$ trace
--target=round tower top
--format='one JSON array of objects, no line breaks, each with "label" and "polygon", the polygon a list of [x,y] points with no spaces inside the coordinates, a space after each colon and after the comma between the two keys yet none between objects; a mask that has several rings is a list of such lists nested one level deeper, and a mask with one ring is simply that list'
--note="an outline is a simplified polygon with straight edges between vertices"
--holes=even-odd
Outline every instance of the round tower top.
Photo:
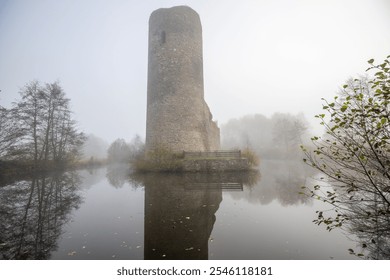
[{"label": "round tower top", "polygon": [[176,6],[169,8],[161,8],[152,12],[149,19],[149,27],[153,29],[164,30],[168,30],[175,33],[197,32],[201,33],[202,29],[199,14],[191,8],[187,6]]}]

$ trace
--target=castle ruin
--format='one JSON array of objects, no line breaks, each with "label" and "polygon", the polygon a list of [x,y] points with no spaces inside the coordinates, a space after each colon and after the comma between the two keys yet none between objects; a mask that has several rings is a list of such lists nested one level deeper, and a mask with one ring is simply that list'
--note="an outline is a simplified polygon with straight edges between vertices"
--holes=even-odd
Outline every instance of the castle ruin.
[{"label": "castle ruin", "polygon": [[220,146],[220,132],[216,123],[212,119],[212,115],[209,108],[204,99],[202,40],[202,28],[199,16],[193,9],[185,6],[179,6],[166,9],[158,9],[151,14],[149,22],[148,78],[147,93],[146,152],[159,148],[169,149],[174,152],[187,151],[209,151],[218,150]]}]

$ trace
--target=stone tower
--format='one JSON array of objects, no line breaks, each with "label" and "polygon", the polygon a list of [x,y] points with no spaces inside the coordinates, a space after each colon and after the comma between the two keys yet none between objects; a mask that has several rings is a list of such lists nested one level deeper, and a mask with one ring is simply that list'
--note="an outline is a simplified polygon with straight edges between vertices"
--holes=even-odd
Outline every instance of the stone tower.
[{"label": "stone tower", "polygon": [[148,82],[147,87],[147,113],[146,136],[146,152],[160,147],[174,151],[207,151],[219,149],[220,139],[220,134],[218,126],[212,119],[212,115],[204,99],[203,68],[202,41],[202,28],[199,16],[194,10],[184,5],[167,9],[158,9],[151,14],[149,22]]}]

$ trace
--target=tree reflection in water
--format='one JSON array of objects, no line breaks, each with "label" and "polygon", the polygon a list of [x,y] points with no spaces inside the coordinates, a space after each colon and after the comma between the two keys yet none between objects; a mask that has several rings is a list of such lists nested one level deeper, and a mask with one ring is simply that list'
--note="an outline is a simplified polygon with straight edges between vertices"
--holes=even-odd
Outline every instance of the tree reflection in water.
[{"label": "tree reflection in water", "polygon": [[52,251],[56,249],[62,226],[68,221],[71,210],[77,208],[81,202],[81,198],[77,191],[80,179],[76,172],[68,172],[66,173],[56,174],[49,177],[43,176],[38,176],[28,181],[20,181],[12,185],[5,186],[0,188],[0,259],[49,259]]},{"label": "tree reflection in water", "polygon": [[[350,253],[364,258],[375,259],[390,259],[390,208],[382,199],[373,193],[365,191],[355,192],[338,187],[322,186],[314,191],[314,185],[319,181],[311,182],[306,179],[309,177],[314,177],[316,171],[300,163],[292,161],[263,161],[261,167],[262,173],[270,176],[264,176],[258,184],[248,195],[248,201],[255,202],[259,201],[262,204],[267,204],[276,199],[283,205],[311,204],[313,199],[319,199],[331,204],[329,211],[323,210],[318,211],[319,216],[314,222],[326,226],[328,230],[335,228],[341,228],[350,239],[355,239],[362,249],[362,252],[356,252],[350,248]],[[299,194],[303,185],[308,187],[311,195],[305,195]]]},{"label": "tree reflection in water", "polygon": [[314,222],[319,225],[322,224],[326,225],[327,229],[331,230],[338,227],[344,230],[347,235],[358,243],[362,252],[356,252],[352,249],[349,249],[350,253],[366,259],[390,259],[390,207],[382,201],[376,194],[362,191],[351,194],[351,192],[339,187],[333,187],[328,186],[315,190],[311,191],[313,195],[321,200],[333,204],[330,213],[318,212],[318,217]]},{"label": "tree reflection in water", "polygon": [[[262,160],[260,167],[262,178],[251,185],[247,185],[250,191],[244,194],[244,199],[253,204],[267,205],[276,200],[283,206],[308,204],[312,205],[312,198],[300,194],[302,185],[305,185],[308,178],[314,175],[315,171],[301,162],[294,160]],[[230,195],[237,199],[243,196],[233,193]]]},{"label": "tree reflection in water", "polygon": [[371,205],[367,205],[366,209],[352,206],[350,214],[346,216],[348,217],[347,227],[349,231],[357,236],[360,246],[364,249],[362,256],[371,259],[390,259],[390,214],[388,208],[386,216],[383,213],[381,207],[378,207],[378,203],[375,202]]},{"label": "tree reflection in water", "polygon": [[109,183],[116,188],[122,188],[128,179],[129,169],[128,165],[124,164],[112,164],[107,166],[107,170],[106,175],[107,178]]}]

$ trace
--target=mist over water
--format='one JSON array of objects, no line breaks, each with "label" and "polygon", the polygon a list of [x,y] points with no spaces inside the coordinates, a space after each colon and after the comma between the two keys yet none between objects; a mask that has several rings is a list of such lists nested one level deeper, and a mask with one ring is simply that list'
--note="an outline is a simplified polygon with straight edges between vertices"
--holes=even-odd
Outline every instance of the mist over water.
[{"label": "mist over water", "polygon": [[[126,168],[100,169],[67,173],[25,181],[2,187],[0,193],[2,213],[0,238],[2,242],[0,250],[3,259],[331,259],[352,259],[347,250],[356,245],[340,231],[328,232],[313,224],[314,209],[321,209],[325,206],[299,194],[299,186],[309,180],[313,173],[295,162],[265,160],[260,169],[260,174],[250,179],[244,174],[226,174],[222,177],[188,174],[184,175],[162,174],[129,176]],[[41,200],[40,193],[47,194]]]}]

